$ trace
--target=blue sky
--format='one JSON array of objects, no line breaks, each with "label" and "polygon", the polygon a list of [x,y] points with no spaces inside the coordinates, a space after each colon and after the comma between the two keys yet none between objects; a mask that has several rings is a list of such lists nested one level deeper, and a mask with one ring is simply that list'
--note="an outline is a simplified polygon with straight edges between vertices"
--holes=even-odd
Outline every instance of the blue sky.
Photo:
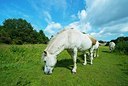
[{"label": "blue sky", "polygon": [[11,18],[21,18],[25,19],[32,24],[33,27],[38,31],[42,29],[45,32],[46,36],[51,37],[49,36],[54,35],[61,30],[65,28],[74,27],[78,29],[83,32],[85,32],[92,35],[99,40],[103,40],[108,41],[112,39],[115,39],[120,36],[128,36],[128,10],[127,12],[128,6],[128,0],[0,0],[0,23],[2,26],[2,22],[6,19]]}]

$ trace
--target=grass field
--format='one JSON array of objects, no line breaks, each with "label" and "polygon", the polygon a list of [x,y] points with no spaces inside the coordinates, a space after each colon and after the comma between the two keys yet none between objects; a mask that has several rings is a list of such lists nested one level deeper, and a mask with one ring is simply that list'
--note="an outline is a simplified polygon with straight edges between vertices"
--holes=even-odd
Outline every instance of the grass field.
[{"label": "grass field", "polygon": [[40,44],[36,45],[0,45],[0,86],[128,86],[128,56],[126,55],[121,55],[117,53],[109,53],[108,48],[109,47],[100,47],[99,53],[99,57],[94,59],[93,64],[94,65],[87,64],[86,66],[82,65],[83,61],[83,57],[81,53],[78,54],[78,58],[77,67],[78,67],[77,72],[76,74],[72,74],[71,71],[73,64],[73,62],[71,58],[66,51],[65,51],[58,55],[58,63],[57,63],[52,75],[45,75],[43,71],[42,72],[42,68],[44,64],[45,63],[41,62],[41,56],[43,51],[46,46],[47,45],[43,45]]}]

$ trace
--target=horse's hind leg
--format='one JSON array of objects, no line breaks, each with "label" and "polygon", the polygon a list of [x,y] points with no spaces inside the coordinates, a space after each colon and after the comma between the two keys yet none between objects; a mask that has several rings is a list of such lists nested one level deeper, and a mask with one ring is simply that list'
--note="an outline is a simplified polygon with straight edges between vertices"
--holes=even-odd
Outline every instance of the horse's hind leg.
[{"label": "horse's hind leg", "polygon": [[93,57],[96,57],[97,55],[96,50],[94,50],[93,53]]},{"label": "horse's hind leg", "polygon": [[99,57],[99,47],[96,51],[96,57]]}]

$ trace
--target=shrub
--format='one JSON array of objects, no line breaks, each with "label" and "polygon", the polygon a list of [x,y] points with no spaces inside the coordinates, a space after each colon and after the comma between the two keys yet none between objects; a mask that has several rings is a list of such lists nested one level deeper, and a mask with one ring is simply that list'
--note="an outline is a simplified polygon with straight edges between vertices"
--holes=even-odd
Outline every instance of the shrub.
[{"label": "shrub", "polygon": [[117,43],[115,51],[125,54],[127,54],[128,56],[128,41],[121,41]]}]

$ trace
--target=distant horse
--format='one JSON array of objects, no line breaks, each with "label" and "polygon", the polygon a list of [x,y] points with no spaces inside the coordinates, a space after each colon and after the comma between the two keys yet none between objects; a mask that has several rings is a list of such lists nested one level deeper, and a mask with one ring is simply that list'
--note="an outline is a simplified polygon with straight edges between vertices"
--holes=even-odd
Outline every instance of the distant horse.
[{"label": "distant horse", "polygon": [[65,29],[59,33],[51,39],[48,45],[44,51],[43,56],[42,56],[44,60],[45,64],[44,68],[44,72],[47,74],[51,74],[54,67],[57,61],[57,55],[65,49],[66,49],[73,59],[74,65],[73,69],[72,70],[73,73],[76,73],[77,65],[76,66],[77,56],[77,51],[80,50],[78,51],[83,51],[84,53],[84,65],[88,64],[87,63],[86,61],[86,57],[85,50],[91,49],[90,50],[90,58],[91,62],[89,63],[94,64],[92,63],[93,57],[93,53],[94,47],[92,46],[96,44],[96,40],[90,37],[86,34],[81,33],[81,32],[76,29],[72,28],[67,28],[69,29]]},{"label": "distant horse", "polygon": [[110,42],[109,45],[110,52],[112,52],[115,48],[115,43],[114,42]]}]

